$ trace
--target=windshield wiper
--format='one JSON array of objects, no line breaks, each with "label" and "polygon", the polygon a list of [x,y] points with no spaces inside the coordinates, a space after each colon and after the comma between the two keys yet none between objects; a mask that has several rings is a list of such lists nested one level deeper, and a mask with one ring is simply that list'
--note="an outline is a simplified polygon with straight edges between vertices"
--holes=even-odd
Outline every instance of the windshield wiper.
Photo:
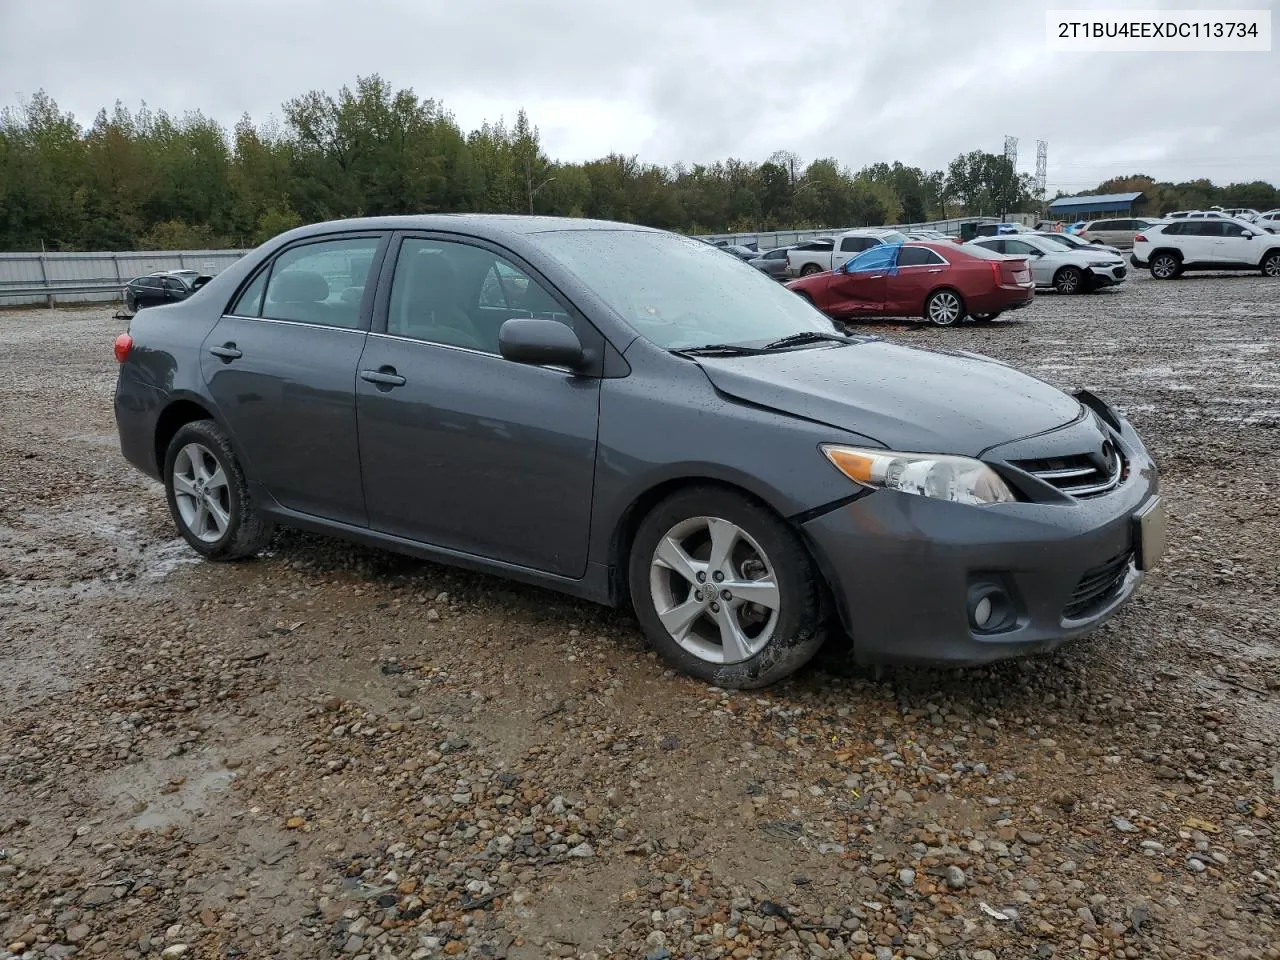
[{"label": "windshield wiper", "polygon": [[687,355],[713,355],[718,354],[741,355],[753,355],[763,353],[765,349],[736,344],[708,344],[706,345],[672,349],[672,353]]},{"label": "windshield wiper", "polygon": [[767,343],[759,349],[766,350],[772,350],[810,343],[827,341],[843,343],[853,342],[851,338],[845,335],[815,331],[803,331]]}]

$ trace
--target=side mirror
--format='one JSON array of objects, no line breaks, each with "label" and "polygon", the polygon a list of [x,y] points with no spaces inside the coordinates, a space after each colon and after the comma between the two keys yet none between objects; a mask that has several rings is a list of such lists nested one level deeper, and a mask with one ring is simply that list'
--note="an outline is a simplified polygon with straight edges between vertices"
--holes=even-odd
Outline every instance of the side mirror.
[{"label": "side mirror", "polygon": [[542,318],[513,318],[504,322],[499,332],[499,351],[502,357],[513,362],[531,365],[561,366],[576,369],[584,364],[585,352],[579,339],[571,327],[559,321]]}]

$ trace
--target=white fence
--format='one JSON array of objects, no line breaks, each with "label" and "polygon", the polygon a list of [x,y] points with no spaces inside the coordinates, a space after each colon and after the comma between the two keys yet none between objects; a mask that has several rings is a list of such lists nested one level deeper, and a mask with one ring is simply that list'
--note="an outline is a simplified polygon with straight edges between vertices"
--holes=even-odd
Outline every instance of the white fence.
[{"label": "white fence", "polygon": [[208,275],[216,274],[240,258],[247,250],[192,250],[188,251],[52,253],[0,253],[0,306],[89,302],[108,302],[121,299],[124,285],[137,276],[161,270],[192,269]]}]

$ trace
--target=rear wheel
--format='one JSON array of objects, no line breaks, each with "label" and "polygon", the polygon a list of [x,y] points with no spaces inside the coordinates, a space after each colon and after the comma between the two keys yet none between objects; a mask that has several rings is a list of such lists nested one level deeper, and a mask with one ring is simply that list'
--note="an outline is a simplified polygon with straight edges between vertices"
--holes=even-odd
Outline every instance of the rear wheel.
[{"label": "rear wheel", "polygon": [[247,482],[226,436],[212,420],[201,420],[186,424],[178,430],[168,446],[164,466],[166,497],[173,518],[181,534],[196,552],[211,560],[236,560],[254,555],[266,545],[272,533],[271,525],[259,515],[248,494]]},{"label": "rear wheel", "polygon": [[641,523],[629,556],[629,585],[635,612],[652,647],[668,662],[685,673],[721,687],[746,689],[766,686],[794,672],[816,654],[825,637],[821,582],[806,550],[796,533],[767,509],[732,491],[696,486],[676,493],[656,506]]},{"label": "rear wheel", "polygon": [[1280,278],[1280,250],[1270,251],[1264,258],[1261,265],[1261,269],[1264,276],[1275,278]]},{"label": "rear wheel", "polygon": [[1152,257],[1149,266],[1149,271],[1153,278],[1162,280],[1176,278],[1181,270],[1181,264],[1178,258],[1172,253],[1159,253]]},{"label": "rear wheel", "polygon": [[803,266],[800,272],[802,276],[807,276],[822,272],[822,269],[818,264],[810,263]]},{"label": "rear wheel", "polygon": [[1054,289],[1061,294],[1073,294],[1081,292],[1084,287],[1084,274],[1079,268],[1067,266],[1061,269],[1054,278]]},{"label": "rear wheel", "polygon": [[951,290],[939,290],[932,294],[926,301],[924,315],[926,320],[937,326],[952,326],[965,319],[966,313],[963,301],[959,294]]}]

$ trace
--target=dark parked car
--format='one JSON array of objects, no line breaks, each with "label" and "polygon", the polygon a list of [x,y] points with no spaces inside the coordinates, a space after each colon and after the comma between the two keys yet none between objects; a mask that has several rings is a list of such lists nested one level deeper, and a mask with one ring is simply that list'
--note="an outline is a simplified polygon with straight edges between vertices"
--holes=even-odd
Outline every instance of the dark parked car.
[{"label": "dark parked car", "polygon": [[777,280],[786,280],[788,276],[786,271],[787,265],[787,252],[793,248],[791,246],[775,248],[762,254],[758,253],[752,258],[748,260],[749,264],[761,272]]},{"label": "dark parked car", "polygon": [[731,254],[745,261],[749,261],[756,258],[760,255],[758,251],[742,245],[726,244],[717,248]]},{"label": "dark parked car", "polygon": [[723,687],[758,687],[790,674],[818,651],[832,622],[842,623],[861,659],[973,663],[1050,649],[1099,625],[1120,607],[1162,551],[1163,519],[1155,466],[1131,424],[1091,393],[1069,395],[994,360],[843,335],[817,309],[752,268],[689,238],[631,225],[573,219],[491,216],[409,216],[321,223],[287,232],[231,266],[184,302],[139,312],[114,345],[119,367],[115,412],[124,458],[163,483],[176,528],[199,554],[214,561],[244,558],[262,549],[275,525],[303,528],[531,583],[603,603],[633,605],[648,641],[676,667]]},{"label": "dark parked car", "polygon": [[786,286],[833,318],[899,317],[923,319],[937,326],[951,326],[969,319],[989,321],[1007,311],[1025,307],[1034,299],[1034,284],[1026,259],[996,255],[971,245],[957,246],[949,241],[884,244],[865,251],[835,269],[789,281]]},{"label": "dark parked car", "polygon": [[125,286],[124,295],[126,305],[131,312],[146,308],[184,300],[210,280],[210,277],[193,270],[157,271],[134,279]]}]

